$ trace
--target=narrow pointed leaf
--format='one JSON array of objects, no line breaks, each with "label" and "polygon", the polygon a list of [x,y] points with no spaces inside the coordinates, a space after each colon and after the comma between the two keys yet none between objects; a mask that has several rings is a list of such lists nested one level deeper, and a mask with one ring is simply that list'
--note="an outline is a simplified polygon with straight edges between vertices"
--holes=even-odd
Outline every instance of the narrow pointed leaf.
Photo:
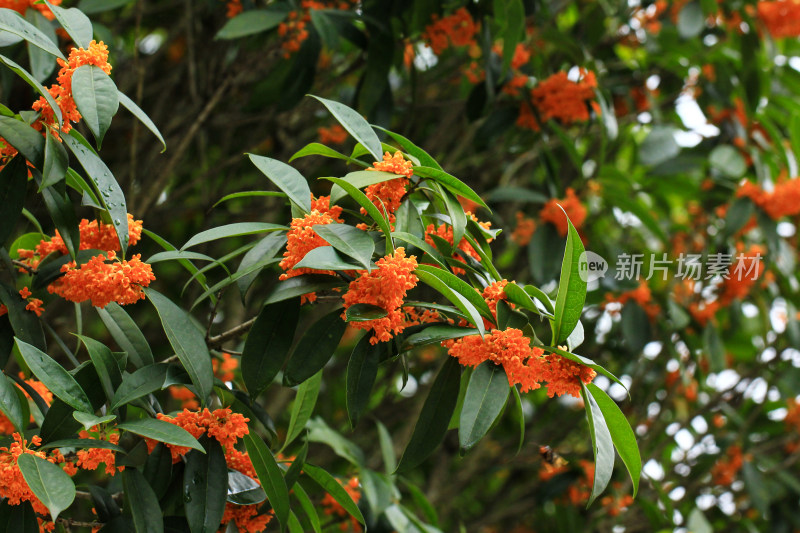
[{"label": "narrow pointed leaf", "polygon": [[15,228],[23,210],[27,187],[27,166],[22,156],[15,156],[0,172],[0,247],[10,237]]},{"label": "narrow pointed leaf", "polygon": [[16,149],[24,158],[32,163],[38,168],[42,166],[44,157],[45,141],[42,135],[30,126],[24,122],[15,118],[4,116],[0,116],[0,135],[5,141]]},{"label": "narrow pointed leaf", "polygon": [[258,169],[264,174],[280,189],[289,197],[289,199],[306,213],[311,211],[311,193],[306,178],[302,176],[299,172],[292,167],[277,160],[253,154],[248,154],[249,158]]},{"label": "narrow pointed leaf", "polygon": [[348,271],[358,270],[361,266],[347,260],[350,258],[343,257],[331,246],[320,246],[311,250],[304,256],[302,260],[295,264],[294,268],[309,268],[317,270],[325,270]]},{"label": "narrow pointed leaf", "polygon": [[330,224],[326,225],[317,225],[313,226],[314,231],[334,248],[339,252],[355,260],[366,269],[370,268],[371,260],[375,249],[375,245],[373,240],[368,233],[355,227],[343,224]]},{"label": "narrow pointed leaf", "polygon": [[164,363],[146,365],[131,374],[126,374],[123,378],[121,385],[116,390],[114,396],[110,403],[110,409],[114,410],[121,406],[151,393],[165,388],[165,383],[168,371],[168,365]]},{"label": "narrow pointed leaf", "polygon": [[94,65],[83,65],[75,70],[72,79],[72,86],[73,96],[78,109],[84,121],[94,135],[98,149],[101,145],[104,137],[119,106],[118,89],[109,76],[100,68]]},{"label": "narrow pointed leaf", "polygon": [[154,134],[162,144],[162,154],[167,148],[164,138],[155,124],[149,117],[136,103],[123,93],[118,91],[118,97],[119,103],[134,115],[138,120],[144,124],[146,128]]},{"label": "narrow pointed leaf", "polygon": [[191,533],[215,533],[219,528],[225,509],[225,504],[228,488],[228,471],[224,453],[220,444],[216,439],[208,439],[206,445],[207,453],[193,451],[186,455],[186,464],[183,476],[183,485],[184,503],[187,519]]},{"label": "narrow pointed leaf", "polygon": [[290,387],[302,383],[314,375],[323,368],[333,355],[348,324],[341,317],[341,309],[337,309],[317,321],[308,329],[295,348],[287,365],[284,377],[285,381]]},{"label": "narrow pointed leaf", "polygon": [[365,524],[364,518],[360,510],[350,496],[336,479],[331,476],[328,472],[317,466],[306,463],[303,473],[312,479],[329,494],[353,517],[361,523]]},{"label": "narrow pointed leaf", "polygon": [[595,462],[595,472],[591,495],[587,503],[587,508],[600,495],[607,486],[612,476],[615,457],[613,441],[601,410],[594,398],[587,390],[585,386],[582,386],[581,394],[584,402],[590,431]]},{"label": "narrow pointed leaf", "polygon": [[35,46],[45,51],[58,58],[65,59],[63,55],[56,44],[47,37],[44,33],[22,17],[14,10],[4,8],[0,10],[0,30],[6,31],[20,37]]},{"label": "narrow pointed leaf", "polygon": [[322,375],[321,370],[301,385],[298,388],[296,397],[292,407],[286,439],[282,448],[283,450],[289,445],[298,437],[305,427],[312,414],[318,398]]},{"label": "narrow pointed leaf", "polygon": [[381,143],[377,135],[369,124],[361,115],[351,108],[341,103],[310,95],[314,98],[321,102],[350,134],[369,151],[376,161],[382,160],[382,156]]},{"label": "narrow pointed leaf", "polygon": [[221,226],[201,232],[192,237],[180,250],[185,250],[196,245],[220,239],[246,235],[284,230],[288,229],[287,227],[280,225],[268,223],[248,222],[243,223],[234,223]]},{"label": "narrow pointed leaf", "polygon": [[131,517],[136,533],[164,533],[164,527],[162,514],[158,498],[142,473],[134,468],[126,468],[122,473],[122,482],[125,499],[125,514]]},{"label": "narrow pointed leaf", "polygon": [[282,531],[286,529],[290,510],[288,490],[280,468],[277,464],[272,454],[260,437],[251,433],[244,436],[245,445],[259,480],[281,526]]},{"label": "narrow pointed leaf", "polygon": [[113,302],[102,308],[95,308],[101,319],[106,326],[109,332],[121,350],[127,353],[129,359],[136,367],[140,368],[154,364],[154,359],[149,344],[139,328],[133,320],[121,306]]},{"label": "narrow pointed leaf", "polygon": [[191,448],[204,453],[205,452],[201,444],[187,431],[181,427],[159,419],[151,418],[144,418],[125,422],[116,426],[117,429],[126,431],[164,443]]},{"label": "narrow pointed leaf", "polygon": [[27,71],[21,66],[7,57],[0,55],[0,61],[4,64],[30,85],[42,96],[43,96],[53,110],[59,125],[62,125],[62,117],[61,110],[53,97],[47,89]]},{"label": "narrow pointed leaf", "polygon": [[362,413],[366,409],[377,373],[381,349],[376,345],[370,343],[371,334],[366,334],[359,341],[354,348],[348,363],[346,375],[346,405],[351,424],[354,428]]},{"label": "narrow pointed leaf", "polygon": [[93,413],[94,409],[85,392],[72,375],[67,372],[63,367],[49,356],[37,348],[15,337],[16,346],[25,362],[37,378],[57,397],[75,409],[89,413]]},{"label": "narrow pointed leaf", "polygon": [[25,428],[27,422],[23,417],[23,412],[19,397],[17,393],[17,388],[9,378],[8,379],[3,373],[0,377],[0,410],[8,419],[19,433],[22,434]]},{"label": "narrow pointed leaf", "polygon": [[75,486],[71,478],[66,474],[62,468],[50,462],[35,455],[26,453],[19,456],[18,465],[28,486],[34,494],[48,509],[52,520],[55,521],[61,512],[70,506],[74,500],[76,493]]},{"label": "narrow pointed leaf", "polygon": [[259,314],[248,335],[242,353],[241,363],[242,373],[246,387],[252,398],[257,398],[272,382],[283,366],[292,345],[299,317],[300,306],[298,297],[264,306]]},{"label": "narrow pointed leaf", "polygon": [[478,442],[488,431],[502,411],[510,391],[507,375],[502,367],[490,361],[486,361],[477,367],[470,377],[460,415],[459,430],[459,443],[463,449],[468,450]]},{"label": "narrow pointed leaf", "polygon": [[575,328],[580,318],[585,300],[587,283],[581,278],[579,270],[581,257],[585,250],[577,231],[568,218],[568,237],[561,269],[561,273],[558,291],[556,299],[554,318],[552,322],[553,333],[552,346],[562,345]]}]

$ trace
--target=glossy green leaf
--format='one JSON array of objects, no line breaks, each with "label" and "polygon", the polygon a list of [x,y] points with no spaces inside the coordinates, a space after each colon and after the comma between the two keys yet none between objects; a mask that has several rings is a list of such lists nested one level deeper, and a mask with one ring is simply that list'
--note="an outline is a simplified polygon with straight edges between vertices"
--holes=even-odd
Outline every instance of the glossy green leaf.
[{"label": "glossy green leaf", "polygon": [[338,178],[331,177],[326,179],[330,180],[340,187],[363,208],[365,209],[367,213],[375,222],[387,238],[387,253],[389,253],[389,244],[391,240],[391,229],[386,219],[378,208],[368,199],[366,195],[355,186],[345,180]]},{"label": "glossy green leaf", "polygon": [[441,184],[451,192],[457,196],[461,196],[474,202],[483,207],[488,209],[488,207],[482,198],[472,189],[457,178],[441,170],[435,168],[423,167],[413,167],[414,174],[421,177],[429,178]]},{"label": "glossy green leaf", "polygon": [[58,58],[65,59],[63,55],[56,44],[47,37],[43,32],[12,10],[7,9],[5,10],[0,10],[0,30],[9,32],[20,37],[33,45]]},{"label": "glossy green leaf", "polygon": [[381,348],[369,342],[372,335],[368,333],[361,338],[352,351],[347,367],[346,378],[346,406],[351,425],[355,427],[361,415],[367,407],[372,389],[377,373]]},{"label": "glossy green leaf", "polygon": [[242,375],[246,386],[252,398],[257,398],[272,382],[283,366],[292,345],[299,317],[300,306],[298,297],[264,306],[258,316],[245,341],[241,361]]},{"label": "glossy green leaf", "polygon": [[69,164],[69,157],[63,143],[59,141],[48,131],[46,134],[46,138],[44,158],[44,164],[42,172],[42,181],[40,189],[56,184],[65,178]]},{"label": "glossy green leaf", "polygon": [[134,0],[80,0],[77,8],[86,14],[92,14],[104,12],[115,9],[129,4]]},{"label": "glossy green leaf", "polygon": [[299,503],[311,526],[315,533],[322,533],[322,528],[318,514],[316,510],[315,506],[301,485],[299,483],[294,485],[292,493]]},{"label": "glossy green leaf", "polygon": [[216,207],[222,203],[232,200],[244,198],[263,197],[286,197],[286,194],[278,191],[242,191],[244,192],[232,193],[224,196],[211,207]]},{"label": "glossy green leaf", "polygon": [[[536,313],[541,316],[552,316],[552,313],[547,310],[544,304],[537,305],[535,301],[531,297],[525,290],[514,282],[510,282],[504,287],[504,291],[510,301],[520,307]],[[546,298],[547,303],[550,303],[549,298]]]},{"label": "glossy green leaf", "polygon": [[306,213],[311,211],[311,193],[306,178],[302,176],[299,172],[292,167],[277,160],[253,154],[247,154],[254,165],[280,189],[287,195],[292,202]]},{"label": "glossy green leaf", "polygon": [[379,126],[373,125],[373,127],[382,131],[391,137],[404,151],[418,160],[422,166],[438,170],[442,170],[442,168],[434,158],[421,148],[405,137],[397,133],[388,130]]},{"label": "glossy green leaf", "polygon": [[614,444],[602,412],[594,398],[588,391],[586,387],[582,385],[581,393],[584,403],[589,426],[595,465],[595,472],[592,490],[587,507],[600,495],[607,486],[612,476],[615,457],[614,452]]},{"label": "glossy green leaf", "polygon": [[213,372],[211,364],[211,358],[202,333],[195,326],[187,313],[165,296],[152,289],[146,288],[145,293],[158,312],[162,325],[170,344],[186,370],[197,390],[200,401],[204,406],[211,391],[213,382]]},{"label": "glossy green leaf", "polygon": [[110,403],[110,409],[114,410],[125,404],[166,387],[165,382],[167,378],[168,369],[168,365],[164,363],[152,364],[140,368],[132,374],[127,374],[123,377],[121,385],[116,390],[113,398]]},{"label": "glossy green leaf", "polygon": [[288,490],[280,468],[277,464],[272,454],[260,437],[251,433],[244,436],[246,448],[263,489],[283,530],[287,527],[290,508]]},{"label": "glossy green leaf", "polygon": [[281,225],[269,223],[247,222],[224,225],[200,232],[187,241],[181,249],[184,250],[202,243],[210,242],[215,240],[232,237],[284,230],[289,229]]},{"label": "glossy green leaf", "polygon": [[37,348],[15,337],[16,346],[25,362],[37,378],[57,397],[75,409],[89,413],[93,413],[94,409],[85,392],[72,375],[48,355]]},{"label": "glossy green leaf", "polygon": [[350,496],[336,479],[331,476],[328,472],[317,466],[306,463],[303,473],[312,479],[329,494],[353,517],[361,523],[365,524],[364,518],[358,507]]},{"label": "glossy green leaf", "polygon": [[125,454],[126,450],[120,446],[104,440],[94,439],[62,439],[64,440],[52,441],[37,448],[40,450],[59,448],[93,449],[106,449]]},{"label": "glossy green leaf", "polygon": [[430,286],[439,292],[449,300],[460,310],[464,313],[475,326],[481,335],[485,334],[485,328],[482,316],[471,301],[458,292],[450,288],[447,282],[435,275],[424,270],[417,270],[415,272],[420,281]]},{"label": "glossy green leaf", "polygon": [[414,333],[405,338],[402,349],[406,350],[415,347],[431,344],[438,344],[443,341],[478,334],[478,330],[473,328],[467,328],[443,324],[435,324],[425,328],[421,332]]},{"label": "glossy green leaf", "polygon": [[307,329],[295,348],[286,367],[284,378],[285,383],[292,386],[302,383],[313,376],[324,367],[327,362],[331,359],[347,326],[346,322],[341,318],[342,310],[337,309],[321,318]]},{"label": "glossy green leaf", "polygon": [[293,268],[308,268],[318,270],[352,271],[360,268],[360,266],[349,261],[341,255],[331,246],[320,246],[309,251]]},{"label": "glossy green leaf", "polygon": [[237,505],[249,505],[261,503],[266,500],[266,494],[259,483],[248,476],[236,470],[227,470],[227,487],[226,500]]},{"label": "glossy green leaf", "polygon": [[395,472],[406,472],[421,464],[440,444],[445,435],[458,400],[461,377],[460,365],[456,358],[448,357],[439,372],[428,394],[410,440],[403,454]]},{"label": "glossy green leaf", "polygon": [[109,76],[99,67],[92,65],[83,65],[74,71],[72,82],[73,96],[78,109],[85,123],[93,134],[99,150],[103,139],[119,106],[118,90]]},{"label": "glossy green leaf", "polygon": [[27,186],[27,167],[24,159],[20,156],[16,156],[0,170],[0,246],[2,246],[11,235],[16,226],[23,209]]},{"label": "glossy green leaf", "polygon": [[17,388],[11,380],[3,373],[0,377],[0,411],[8,418],[18,433],[22,434],[28,422],[23,417],[23,411],[19,396],[17,393]]},{"label": "glossy green leaf", "polygon": [[354,304],[345,311],[345,320],[348,322],[361,322],[379,319],[387,316],[388,312],[381,307],[369,304]]},{"label": "glossy green leaf", "polygon": [[145,112],[132,100],[128,96],[123,93],[118,91],[118,97],[119,103],[129,111],[149,130],[158,138],[162,145],[162,154],[166,149],[167,147],[164,139],[158,128]]},{"label": "glossy green leaf", "polygon": [[0,282],[0,302],[6,306],[11,327],[15,336],[41,350],[46,350],[46,343],[41,321],[35,314],[30,312],[25,309],[27,302],[21,299],[17,290],[8,286]]},{"label": "glossy green leaf", "polygon": [[205,451],[200,443],[187,431],[181,427],[159,419],[153,418],[144,418],[135,420],[127,421],[116,426],[117,429],[126,431],[164,443],[191,448],[199,451],[205,453]]},{"label": "glossy green leaf", "polygon": [[193,451],[186,455],[182,489],[187,520],[191,533],[217,533],[225,510],[225,505],[228,489],[228,471],[224,452],[218,441],[212,438],[206,440],[206,453]]},{"label": "glossy green leaf", "polygon": [[326,290],[341,287],[346,284],[341,280],[333,276],[311,274],[307,275],[298,276],[276,283],[267,294],[264,301],[265,305],[297,297],[308,293]]},{"label": "glossy green leaf", "polygon": [[0,55],[0,61],[35,89],[39,95],[43,96],[53,110],[59,126],[63,121],[61,110],[53,97],[47,89],[30,73],[21,66],[7,57]]},{"label": "glossy green leaf", "polygon": [[318,398],[322,377],[321,370],[313,376],[305,381],[298,387],[296,397],[291,410],[289,425],[287,431],[286,439],[282,448],[283,450],[298,437],[305,427],[312,414]]},{"label": "glossy green leaf", "polygon": [[235,39],[267,31],[276,27],[285,19],[288,14],[288,10],[272,8],[274,9],[258,9],[248,10],[240,13],[226,22],[216,35],[214,39]]},{"label": "glossy green leaf", "polygon": [[37,168],[41,168],[44,158],[45,141],[43,136],[23,121],[13,118],[5,116],[0,116],[0,136],[9,144],[19,151],[24,158],[34,164]]},{"label": "glossy green leaf", "polygon": [[383,154],[380,141],[370,125],[360,114],[351,108],[341,103],[311,95],[314,98],[321,102],[326,107],[342,126],[346,130],[360,143],[366,148],[376,161],[381,161]]},{"label": "glossy green leaf", "polygon": [[[73,259],[77,257],[80,236],[77,217],[72,203],[67,195],[59,192],[52,187],[47,187],[42,190],[42,196],[48,211],[56,226],[59,231],[65,246]],[[40,176],[36,170],[32,170],[35,176]]]},{"label": "glossy green leaf", "polygon": [[135,533],[164,533],[164,527],[162,513],[157,496],[143,474],[135,468],[127,468],[121,473],[122,479],[123,493],[125,497],[125,515],[132,517]]},{"label": "glossy green leaf", "polygon": [[73,412],[73,418],[84,426],[84,429],[88,431],[94,426],[104,424],[116,419],[116,415],[96,416],[93,414],[77,411]]},{"label": "glossy green leaf", "polygon": [[564,257],[562,264],[558,291],[556,299],[554,317],[552,321],[553,337],[551,344],[555,346],[563,343],[575,328],[581,316],[585,299],[587,282],[580,277],[580,260],[585,251],[580,237],[571,222],[567,218],[569,227]]},{"label": "glossy green leaf", "polygon": [[57,520],[60,513],[71,505],[75,498],[76,492],[74,483],[61,467],[35,455],[25,453],[20,455],[17,461],[20,470],[24,477],[26,483],[35,496],[46,506],[53,521]]},{"label": "glossy green leaf", "polygon": [[[295,153],[289,160],[290,162],[296,159],[313,155],[318,155],[347,161],[349,163],[363,167],[367,167],[368,165],[362,161],[343,154],[325,145],[316,142],[314,143],[310,143]],[[332,203],[334,200],[332,195],[332,197]]]},{"label": "glossy green leaf", "polygon": [[[253,265],[275,256],[286,243],[287,241],[286,235],[282,233],[272,233],[263,238],[244,255],[237,269],[237,273],[248,269]],[[237,279],[236,283],[243,300],[252,284],[260,273],[257,271],[248,274]]]},{"label": "glossy green leaf", "polygon": [[326,225],[314,225],[313,230],[339,252],[347,256],[356,260],[360,265],[369,270],[373,253],[375,249],[375,245],[373,240],[368,233],[355,227],[343,224],[328,224]]},{"label": "glossy green leaf", "polygon": [[122,375],[119,366],[110,349],[103,344],[93,339],[80,335],[76,335],[85,346],[99,377],[107,398],[110,401],[114,398],[114,393],[120,385],[122,381]]},{"label": "glossy green leaf", "polygon": [[485,361],[476,368],[470,377],[460,414],[459,427],[459,442],[462,449],[468,450],[474,446],[488,431],[502,411],[510,391],[509,382],[503,367],[489,361]]},{"label": "glossy green leaf", "polygon": [[[400,178],[397,174],[387,172],[371,170],[361,170],[347,173],[342,179],[356,188],[360,189],[371,185],[388,181]],[[343,188],[335,184],[331,187],[330,201],[331,205],[338,203],[343,198],[349,194]]]},{"label": "glossy green leaf", "polygon": [[[419,265],[415,273],[423,272],[435,276],[445,283],[452,289],[457,292],[474,306],[482,316],[492,322],[494,322],[494,317],[485,301],[478,291],[467,283],[450,272],[428,265]],[[477,327],[481,327],[476,324]]]},{"label": "glossy green leaf", "polygon": [[628,421],[616,403],[602,390],[590,382],[586,387],[600,409],[614,445],[620,457],[623,461],[630,475],[633,486],[633,497],[637,494],[642,467],[642,463],[635,435]]},{"label": "glossy green leaf", "polygon": [[95,308],[98,314],[114,340],[122,351],[126,352],[130,361],[139,369],[154,363],[153,355],[148,342],[136,324],[123,308],[114,302],[110,302],[105,308]]},{"label": "glossy green leaf", "polygon": [[66,9],[62,7],[56,6],[49,2],[47,2],[50,9],[59,23],[79,48],[88,49],[93,37],[93,31],[92,24],[88,17],[79,9],[75,8],[70,8]]}]

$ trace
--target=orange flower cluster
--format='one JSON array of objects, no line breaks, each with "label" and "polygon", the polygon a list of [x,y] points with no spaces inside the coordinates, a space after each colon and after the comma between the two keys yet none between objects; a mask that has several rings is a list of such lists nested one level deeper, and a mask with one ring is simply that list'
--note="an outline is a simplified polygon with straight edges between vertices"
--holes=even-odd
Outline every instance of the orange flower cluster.
[{"label": "orange flower cluster", "polygon": [[[25,15],[28,8],[32,8],[38,11],[48,19],[53,21],[54,15],[47,5],[43,3],[39,3],[39,0],[0,0],[0,8],[7,8],[16,11],[22,15]],[[50,0],[50,4],[57,6],[61,5],[62,0]]]},{"label": "orange flower cluster", "polygon": [[775,221],[785,216],[794,216],[800,214],[800,178],[782,180],[776,184],[772,192],[767,192],[757,185],[750,181],[746,181],[741,185],[737,191],[737,197],[748,197],[769,216]]},{"label": "orange flower cluster", "polygon": [[93,306],[103,308],[113,301],[121,305],[132,304],[145,297],[142,287],[147,287],[155,278],[150,265],[141,261],[141,254],[136,254],[129,260],[119,260],[114,251],[109,251],[106,255],[101,254],[92,258],[86,263],[78,267],[74,261],[62,265],[61,272],[65,273],[48,286],[48,292],[57,294],[67,300],[77,303],[90,300]]},{"label": "orange flower cluster", "polygon": [[741,242],[737,247],[737,253],[733,258],[733,264],[729,267],[728,278],[723,280],[720,297],[720,305],[727,306],[733,301],[745,298],[766,269],[763,259],[766,250],[762,247],[754,244],[745,252]]},{"label": "orange flower cluster", "polygon": [[227,502],[221,522],[223,526],[233,521],[238,531],[250,533],[259,533],[264,531],[274,515],[273,511],[263,514],[259,514],[259,508],[261,504],[243,505],[238,505]]},{"label": "orange flower cluster", "polygon": [[[226,382],[235,380],[235,372],[239,366],[239,360],[227,353],[222,352],[222,361],[216,358],[212,358],[212,366],[215,377]],[[182,386],[173,386],[169,388],[171,397],[177,400],[181,401],[181,408],[184,409],[194,410],[199,408],[199,403],[196,397],[192,391],[186,387]]]},{"label": "orange flower cluster", "polygon": [[[787,413],[784,422],[787,432],[791,432],[800,433],[800,403],[794,398],[790,398],[787,403]],[[796,452],[800,447],[800,440],[794,440],[787,443],[785,447],[786,452],[790,454]]]},{"label": "orange flower cluster", "polygon": [[226,12],[226,17],[230,19],[235,17],[243,11],[243,7],[241,1],[242,0],[227,0],[226,7],[227,11]]},{"label": "orange flower cluster", "polygon": [[[313,230],[313,225],[324,225],[344,222],[340,217],[343,208],[336,206],[330,208],[330,196],[322,196],[316,200],[312,194],[311,212],[301,218],[294,218],[290,225],[290,229],[287,233],[287,245],[283,260],[278,265],[285,271],[278,279],[283,280],[303,274],[313,273],[334,275],[334,271],[324,271],[307,268],[294,269],[294,265],[300,262],[307,253],[316,248],[329,244]],[[312,303],[316,297],[314,293],[305,296]]]},{"label": "orange flower cluster", "polygon": [[566,236],[568,231],[568,224],[567,219],[564,215],[564,210],[577,231],[581,228],[587,216],[587,211],[575,194],[574,189],[570,187],[566,191],[566,197],[562,199],[550,199],[541,210],[540,215],[541,221],[545,223],[551,223],[556,226],[559,235]]},{"label": "orange flower cluster", "polygon": [[[105,473],[114,476],[117,471],[122,471],[126,468],[123,466],[116,467],[115,462],[115,455],[113,450],[98,448],[90,448],[77,451],[77,466],[86,470],[96,470],[102,462],[105,466]],[[93,426],[89,431],[82,430],[79,434],[79,438],[84,439],[89,439],[106,441],[115,444],[119,443],[120,435],[118,431],[107,431],[103,430],[97,426]]]},{"label": "orange flower cluster", "polygon": [[[433,224],[429,224],[426,229],[426,243],[435,247],[435,243],[431,235],[435,235],[445,240],[451,245],[453,245],[454,237],[452,226],[444,224],[437,227]],[[480,261],[480,256],[470,243],[463,237],[458,246],[459,249],[477,261]],[[480,222],[475,215],[467,211],[466,215],[475,222],[488,231],[491,226],[491,222]],[[453,266],[452,271],[456,274],[465,274],[464,270]],[[465,263],[465,261],[459,254],[453,254],[453,258]],[[487,239],[490,243],[493,239]]]},{"label": "orange flower cluster", "polygon": [[450,355],[457,358],[462,365],[475,367],[487,360],[503,366],[511,385],[521,384],[521,393],[541,388],[540,382],[546,382],[548,396],[552,398],[557,395],[569,394],[575,397],[580,397],[581,383],[590,383],[596,374],[592,369],[566,359],[556,354],[545,355],[542,349],[530,346],[530,341],[519,329],[509,328],[505,330],[494,330],[486,334],[483,339],[478,335],[467,336],[459,339],[445,341],[441,344],[447,348]]},{"label": "orange flower cluster", "polygon": [[[26,380],[25,383],[35,390],[48,406],[53,402],[53,395],[43,383],[31,378]],[[4,414],[0,413],[0,434],[13,434],[16,430],[11,422]],[[23,388],[22,390],[26,397],[30,399],[30,395]],[[33,417],[31,414],[29,422],[35,422]],[[19,377],[24,379],[24,374],[20,372]]]},{"label": "orange flower cluster", "polygon": [[[57,59],[60,68],[57,78],[57,82],[48,89],[62,112],[63,124],[60,131],[67,134],[72,129],[71,122],[78,122],[82,118],[73,99],[71,83],[74,71],[83,65],[94,65],[103,70],[106,74],[110,74],[112,68],[108,61],[108,48],[102,41],[98,43],[92,39],[88,49],[80,48],[74,48],[70,51],[67,61]],[[40,97],[32,106],[35,111],[40,111],[41,115],[33,125],[37,129],[41,131],[45,127],[49,129],[56,138],[60,138],[58,124],[54,111],[47,102],[44,97]]]},{"label": "orange flower cluster", "polygon": [[[27,300],[26,310],[33,312],[39,317],[41,316],[44,311],[42,300],[35,298],[30,298],[31,294],[32,294],[28,287],[24,287],[19,292],[20,296],[23,300]],[[0,316],[7,314],[8,310],[5,305],[0,304]]]},{"label": "orange flower cluster", "polygon": [[343,297],[345,310],[356,304],[368,304],[380,307],[388,313],[386,317],[358,322],[351,322],[351,326],[357,329],[373,330],[373,335],[370,340],[371,344],[388,341],[395,335],[401,332],[409,325],[401,308],[408,291],[416,286],[418,279],[413,272],[417,267],[416,256],[405,257],[405,248],[400,247],[395,250],[394,254],[386,256],[377,261],[376,266],[371,272],[361,271],[361,275],[349,284],[348,292]]},{"label": "orange flower cluster", "polygon": [[469,46],[476,43],[475,38],[480,29],[480,24],[475,22],[472,16],[466,8],[462,7],[449,16],[441,17],[435,14],[432,17],[431,22],[425,29],[422,35],[423,40],[432,48],[435,54],[439,55],[452,45],[456,47]]},{"label": "orange flower cluster", "polygon": [[[528,47],[523,43],[518,43],[515,48],[510,65],[511,69],[510,76],[502,88],[502,92],[511,96],[515,97],[520,95],[521,91],[528,83],[529,76],[519,70],[530,61],[531,53]],[[496,45],[493,50],[498,56],[502,57],[503,53],[502,47]]]},{"label": "orange flower cluster", "polygon": [[[361,524],[344,509],[330,494],[326,494],[321,503],[324,509],[325,515],[340,519],[345,519],[349,517],[350,521],[345,521],[340,524],[340,530],[345,531],[362,532]],[[359,502],[361,495],[359,488],[359,481],[357,477],[353,477],[346,483],[339,482],[356,505]]]},{"label": "orange flower cluster", "polygon": [[728,486],[732,484],[735,479],[737,474],[744,464],[744,458],[740,445],[733,445],[727,451],[726,457],[719,459],[711,469],[712,480],[715,485]]},{"label": "orange flower cluster", "polygon": [[573,484],[568,487],[566,497],[569,503],[575,506],[582,506],[587,502],[591,494],[594,480],[595,468],[594,463],[582,459],[579,463],[583,471],[583,475],[576,484]]},{"label": "orange flower cluster", "polygon": [[340,124],[335,124],[328,128],[322,127],[318,128],[319,143],[330,145],[342,144],[347,140],[348,135],[345,129]]},{"label": "orange flower cluster", "polygon": [[[565,125],[569,125],[577,121],[587,121],[590,117],[587,102],[594,104],[594,90],[597,86],[595,73],[581,68],[580,80],[576,82],[569,80],[566,72],[561,71],[540,82],[530,93],[533,103],[537,109],[542,122],[552,119],[558,120]],[[531,129],[538,130],[538,123]],[[528,123],[532,117],[532,116],[525,119]],[[523,109],[528,108],[524,104]]]},{"label": "orange flower cluster", "polygon": [[[393,157],[386,151],[381,162],[373,162],[373,167],[366,170],[389,172],[403,177],[389,180],[367,186],[364,190],[365,195],[377,208],[381,213],[385,211],[388,215],[390,224],[394,224],[395,218],[394,212],[400,207],[401,201],[406,192],[406,188],[409,183],[409,179],[413,174],[413,162],[404,159],[402,152],[396,151]],[[365,209],[361,207],[361,214],[367,214]]]},{"label": "orange flower cluster", "polygon": [[510,236],[511,240],[519,246],[526,246],[530,241],[536,229],[536,224],[534,220],[525,216],[523,212],[520,211],[516,213],[516,226]]},{"label": "orange flower cluster", "polygon": [[800,3],[796,0],[779,0],[775,1],[761,1],[757,3],[757,12],[759,17],[773,38],[780,39],[778,38],[796,37],[800,36]]},{"label": "orange flower cluster", "polygon": [[357,1],[353,0],[329,0],[325,1],[313,0],[301,0],[301,10],[292,11],[288,14],[286,22],[281,22],[278,27],[278,34],[283,40],[281,46],[284,51],[284,58],[289,58],[293,54],[300,50],[302,44],[308,37],[308,31],[306,27],[311,20],[310,10],[316,10],[333,9],[346,10],[351,9]]},{"label": "orange flower cluster", "polygon": [[603,309],[610,303],[619,303],[622,307],[629,301],[633,301],[642,307],[650,319],[653,320],[657,317],[661,309],[659,305],[652,301],[652,293],[646,281],[642,280],[637,288],[623,293],[616,297],[609,293],[605,295],[605,301],[602,305]]},{"label": "orange flower cluster", "polygon": [[[28,448],[28,441],[18,433],[13,433],[14,442],[8,447],[0,447],[0,498],[6,498],[9,505],[19,505],[24,502],[30,502],[35,512],[42,516],[48,516],[49,512],[47,508],[31,491],[18,465],[18,458],[23,454],[31,454],[55,464],[64,464],[65,470],[68,474],[74,473],[74,465],[66,462],[64,457],[58,449],[51,450],[49,456],[43,451],[35,451]],[[45,522],[39,518],[40,531],[51,531],[54,527],[53,522]],[[33,436],[30,441],[30,445],[38,447],[41,443],[41,437]]]}]

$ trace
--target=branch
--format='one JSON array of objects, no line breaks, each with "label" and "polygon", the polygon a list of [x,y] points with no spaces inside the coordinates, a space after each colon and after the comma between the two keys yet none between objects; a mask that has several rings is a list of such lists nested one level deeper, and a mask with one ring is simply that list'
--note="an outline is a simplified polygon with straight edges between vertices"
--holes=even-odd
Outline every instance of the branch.
[{"label": "branch", "polygon": [[241,335],[247,332],[253,325],[258,317],[255,317],[231,329],[213,337],[207,337],[206,342],[209,347],[218,347],[227,340]]},{"label": "branch", "polygon": [[27,271],[29,274],[34,275],[38,273],[37,269],[33,267],[22,261],[15,259],[11,259],[12,264],[21,268]]}]

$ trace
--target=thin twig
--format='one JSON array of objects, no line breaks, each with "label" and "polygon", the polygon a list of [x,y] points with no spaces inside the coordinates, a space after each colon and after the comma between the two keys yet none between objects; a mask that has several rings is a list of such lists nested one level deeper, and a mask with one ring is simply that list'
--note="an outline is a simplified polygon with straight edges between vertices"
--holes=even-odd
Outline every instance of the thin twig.
[{"label": "thin twig", "polygon": [[14,265],[24,269],[30,274],[33,275],[37,274],[37,269],[33,267],[22,261],[16,259],[12,259],[11,261]]},{"label": "thin twig", "polygon": [[227,340],[238,336],[247,332],[253,325],[258,317],[255,317],[231,329],[213,337],[207,338],[207,345],[211,347],[217,347]]}]

